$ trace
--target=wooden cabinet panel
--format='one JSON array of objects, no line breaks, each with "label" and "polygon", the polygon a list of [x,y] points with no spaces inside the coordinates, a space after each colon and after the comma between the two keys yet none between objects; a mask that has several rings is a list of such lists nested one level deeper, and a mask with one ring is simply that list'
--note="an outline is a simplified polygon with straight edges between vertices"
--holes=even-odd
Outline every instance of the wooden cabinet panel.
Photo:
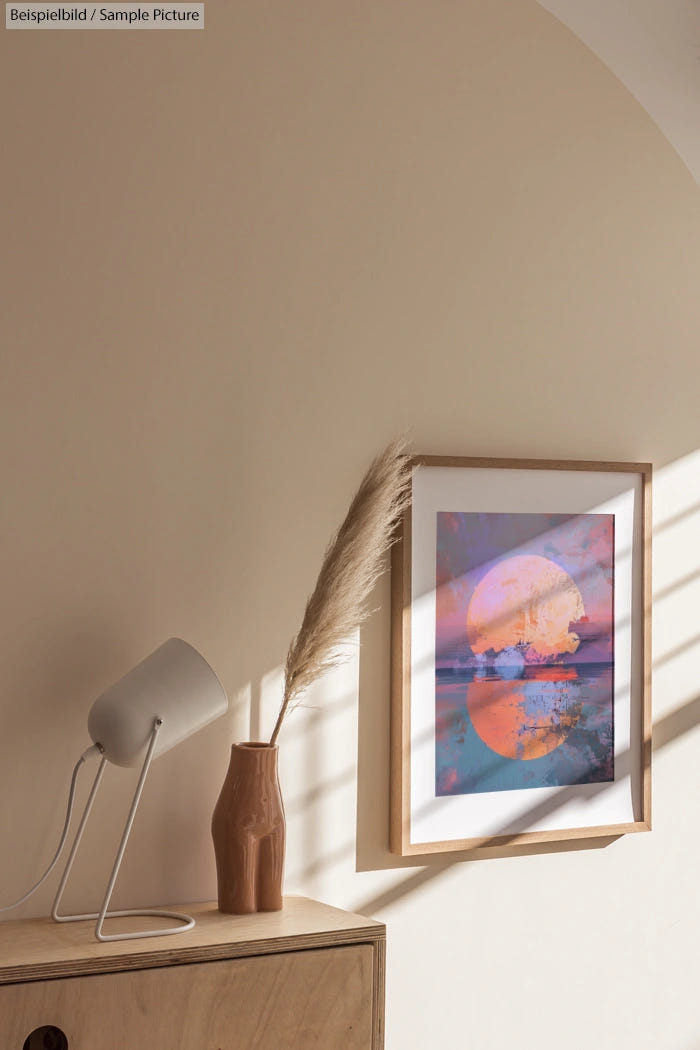
[{"label": "wooden cabinet panel", "polygon": [[65,1034],[68,1050],[380,1050],[383,1046],[384,967],[385,930],[382,924],[302,898],[286,898],[284,912],[242,917],[223,916],[211,905],[196,905],[186,910],[197,916],[197,927],[179,936],[100,944],[91,939],[91,924],[76,923],[60,927],[44,920],[0,924],[0,1050],[23,1050],[28,1035],[43,1026],[53,1026]]},{"label": "wooden cabinet panel", "polygon": [[367,1050],[371,1045],[372,947],[367,945],[277,954],[273,956],[44,981],[0,989],[0,1046],[5,1050],[21,1050],[29,1033],[41,1025],[56,1025],[66,1034],[69,1050],[275,1050]]}]

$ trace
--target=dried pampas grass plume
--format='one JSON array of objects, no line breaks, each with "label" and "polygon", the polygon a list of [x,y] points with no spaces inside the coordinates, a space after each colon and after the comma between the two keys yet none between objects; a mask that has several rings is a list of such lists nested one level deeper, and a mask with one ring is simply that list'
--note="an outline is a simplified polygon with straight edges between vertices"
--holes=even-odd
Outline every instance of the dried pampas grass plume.
[{"label": "dried pampas grass plume", "polygon": [[384,555],[393,542],[396,524],[411,500],[411,470],[403,439],[395,441],[372,462],[353,499],[345,519],[327,548],[315,588],[307,603],[301,627],[289,648],[285,668],[285,684],[283,700],[270,742],[275,744],[285,716],[312,682],[342,661],[338,648],[367,616],[366,599],[382,572]]}]

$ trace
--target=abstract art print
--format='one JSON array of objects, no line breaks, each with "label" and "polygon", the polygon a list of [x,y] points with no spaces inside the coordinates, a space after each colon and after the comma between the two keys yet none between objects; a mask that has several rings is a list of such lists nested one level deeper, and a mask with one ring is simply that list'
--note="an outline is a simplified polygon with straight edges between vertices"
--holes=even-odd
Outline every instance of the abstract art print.
[{"label": "abstract art print", "polygon": [[613,657],[614,516],[610,514],[577,515],[437,512],[435,681],[436,687],[436,795],[445,795],[610,781],[614,774]]},{"label": "abstract art print", "polygon": [[392,555],[392,734],[391,849],[403,855],[617,834],[650,828],[650,630],[649,529],[651,468],[648,464],[491,460],[418,456],[414,458],[412,503]]}]

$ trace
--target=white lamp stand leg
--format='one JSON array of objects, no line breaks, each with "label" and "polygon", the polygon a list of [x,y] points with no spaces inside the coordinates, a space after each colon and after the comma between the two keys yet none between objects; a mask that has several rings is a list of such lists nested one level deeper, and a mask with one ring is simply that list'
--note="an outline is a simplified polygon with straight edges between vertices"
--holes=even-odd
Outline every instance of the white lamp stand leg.
[{"label": "white lamp stand leg", "polygon": [[[107,942],[173,934],[183,932],[194,927],[196,921],[188,915],[167,910],[135,909],[108,911],[109,905],[151,762],[158,734],[163,723],[161,718],[155,718],[148,747],[103,901],[100,912],[68,915],[59,913],[59,906],[104,770],[107,760],[103,757],[98,768],[52,908],[52,918],[58,922],[69,922],[96,918],[95,936],[98,941]],[[101,932],[105,918],[151,916],[177,920],[181,925],[170,928],[111,934]]]}]

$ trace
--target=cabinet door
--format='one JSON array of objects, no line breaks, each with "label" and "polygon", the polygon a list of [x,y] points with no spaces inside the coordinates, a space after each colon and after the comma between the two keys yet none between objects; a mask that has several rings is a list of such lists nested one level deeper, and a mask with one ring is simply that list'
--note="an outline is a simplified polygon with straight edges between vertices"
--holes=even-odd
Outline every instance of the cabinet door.
[{"label": "cabinet door", "polygon": [[29,1033],[43,1025],[57,1026],[66,1034],[68,1050],[369,1050],[372,1046],[372,991],[373,949],[370,944],[284,953],[241,959],[42,981],[0,987],[0,1047],[4,1050],[21,1050]]}]

